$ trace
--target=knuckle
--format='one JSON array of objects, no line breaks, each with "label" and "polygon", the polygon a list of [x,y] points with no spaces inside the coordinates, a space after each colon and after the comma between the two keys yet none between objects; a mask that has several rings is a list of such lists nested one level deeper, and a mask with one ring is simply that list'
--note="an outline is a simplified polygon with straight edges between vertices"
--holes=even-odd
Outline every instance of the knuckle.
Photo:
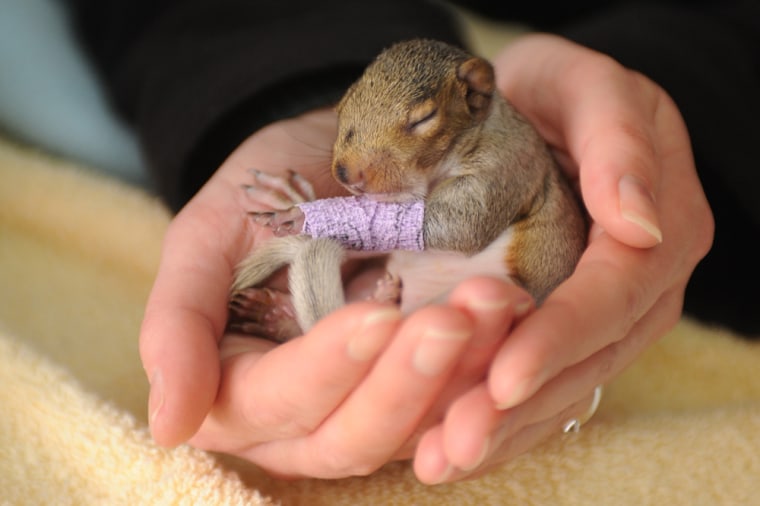
[{"label": "knuckle", "polygon": [[263,431],[272,436],[280,438],[303,436],[312,433],[316,424],[309,420],[304,419],[298,406],[293,402],[279,396],[274,399],[263,398],[247,402],[240,408],[242,417],[247,427],[254,431]]},{"label": "knuckle", "polygon": [[599,365],[596,371],[595,384],[602,384],[606,382],[614,375],[620,354],[620,347],[619,343],[612,343],[603,350]]},{"label": "knuckle", "polygon": [[600,291],[604,290],[600,299],[607,307],[608,311],[618,315],[617,322],[615,329],[608,329],[611,335],[617,335],[621,338],[629,331],[646,311],[651,295],[658,285],[658,281],[650,278],[639,273],[635,274],[626,270],[625,264],[619,263],[613,259],[603,259],[597,261],[593,266]]},{"label": "knuckle", "polygon": [[251,406],[247,407],[241,407],[241,415],[246,426],[253,431],[259,431],[265,429],[277,428],[280,433],[286,432],[285,425],[285,421],[278,411],[270,409],[256,409]]},{"label": "knuckle", "polygon": [[623,328],[627,331],[631,329],[645,312],[650,298],[651,288],[643,283],[638,279],[634,278],[627,281],[625,285],[625,289],[621,291],[623,298],[624,309],[626,317],[623,320],[624,324]]},{"label": "knuckle", "polygon": [[654,81],[644,74],[636,70],[625,68],[625,78],[628,86],[636,91],[647,99],[647,103],[653,106],[650,112],[654,115],[661,100],[668,96],[666,91]]},{"label": "knuckle", "polygon": [[698,222],[701,226],[695,227],[697,236],[696,235],[694,247],[690,249],[691,255],[690,259],[695,265],[706,256],[712,247],[714,239],[715,229],[715,223],[713,215],[709,207],[705,201],[702,207],[702,212],[695,214],[702,217]]},{"label": "knuckle", "polygon": [[681,319],[682,315],[684,294],[683,289],[679,288],[667,291],[657,302],[658,314],[657,331],[653,333],[645,334],[642,338],[644,342],[638,348],[643,348],[655,339],[674,327]]}]

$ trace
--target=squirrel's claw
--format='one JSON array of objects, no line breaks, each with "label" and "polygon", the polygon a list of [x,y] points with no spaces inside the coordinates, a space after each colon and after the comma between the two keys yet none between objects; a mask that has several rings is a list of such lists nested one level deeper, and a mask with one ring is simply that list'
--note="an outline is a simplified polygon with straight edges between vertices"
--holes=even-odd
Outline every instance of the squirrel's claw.
[{"label": "squirrel's claw", "polygon": [[299,234],[302,230],[305,217],[303,213],[298,207],[294,206],[286,210],[281,211],[249,212],[248,214],[252,221],[257,224],[263,226],[273,229],[274,234],[279,237]]},{"label": "squirrel's claw", "polygon": [[269,202],[271,207],[278,208],[286,208],[301,203],[317,199],[311,184],[304,178],[293,170],[288,170],[285,176],[269,174],[257,169],[249,169],[248,171],[253,177],[252,184],[243,185],[246,192],[255,198]]},{"label": "squirrel's claw", "polygon": [[248,216],[250,217],[253,222],[259,225],[268,227],[272,227],[272,221],[274,217],[275,213],[273,212],[247,212]]}]

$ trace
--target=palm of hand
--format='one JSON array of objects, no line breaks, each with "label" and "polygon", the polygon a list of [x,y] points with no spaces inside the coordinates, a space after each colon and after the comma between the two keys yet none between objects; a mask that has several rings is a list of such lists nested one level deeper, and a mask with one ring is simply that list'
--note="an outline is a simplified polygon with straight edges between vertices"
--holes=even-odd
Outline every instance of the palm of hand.
[{"label": "palm of hand", "polygon": [[[169,446],[189,439],[199,447],[235,453],[279,474],[331,477],[366,474],[392,459],[409,457],[416,448],[415,470],[422,481],[456,480],[513,457],[558,431],[568,419],[586,410],[590,391],[622,370],[677,320],[688,276],[709,247],[713,232],[710,213],[697,179],[685,129],[675,106],[657,86],[599,55],[557,38],[535,35],[511,46],[496,63],[500,88],[554,147],[561,163],[579,181],[584,201],[595,223],[591,241],[574,274],[531,315],[519,288],[477,280],[459,286],[444,307],[428,307],[405,319],[383,306],[356,303],[330,316],[307,335],[273,349],[271,343],[227,337],[218,345],[226,320],[228,291],[234,266],[271,232],[251,226],[244,214],[251,208],[240,186],[246,170],[253,167],[274,171],[296,170],[314,184],[321,198],[341,192],[329,174],[330,148],[337,132],[335,114],[325,110],[271,125],[253,135],[237,149],[175,220],[168,231],[159,273],[147,307],[141,339],[141,355],[151,382],[151,427],[157,442]],[[427,346],[435,335],[438,347]]]}]

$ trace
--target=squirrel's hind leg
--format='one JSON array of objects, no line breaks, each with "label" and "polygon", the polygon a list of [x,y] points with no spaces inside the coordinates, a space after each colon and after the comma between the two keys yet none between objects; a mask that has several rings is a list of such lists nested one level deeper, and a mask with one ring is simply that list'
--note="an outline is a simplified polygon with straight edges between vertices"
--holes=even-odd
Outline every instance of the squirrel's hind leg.
[{"label": "squirrel's hind leg", "polygon": [[268,288],[249,288],[238,292],[231,299],[229,305],[229,317],[227,330],[231,332],[237,332],[278,342],[284,342],[301,334],[301,330],[297,322],[290,294]]},{"label": "squirrel's hind leg", "polygon": [[388,271],[386,271],[385,275],[377,281],[374,293],[370,298],[370,300],[385,303],[391,303],[400,306],[401,302],[402,290],[403,284],[401,278],[394,274]]}]

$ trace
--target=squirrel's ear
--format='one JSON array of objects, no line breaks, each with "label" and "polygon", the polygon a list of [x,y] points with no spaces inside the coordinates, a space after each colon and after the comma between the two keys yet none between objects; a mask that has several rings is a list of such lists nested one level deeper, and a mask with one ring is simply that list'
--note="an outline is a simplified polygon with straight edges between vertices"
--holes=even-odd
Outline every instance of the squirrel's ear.
[{"label": "squirrel's ear", "polygon": [[485,117],[491,102],[492,96],[495,90],[495,77],[493,67],[487,60],[477,57],[473,57],[460,64],[457,70],[457,78],[466,85],[466,94],[465,98],[469,109],[472,115],[478,120]]}]

